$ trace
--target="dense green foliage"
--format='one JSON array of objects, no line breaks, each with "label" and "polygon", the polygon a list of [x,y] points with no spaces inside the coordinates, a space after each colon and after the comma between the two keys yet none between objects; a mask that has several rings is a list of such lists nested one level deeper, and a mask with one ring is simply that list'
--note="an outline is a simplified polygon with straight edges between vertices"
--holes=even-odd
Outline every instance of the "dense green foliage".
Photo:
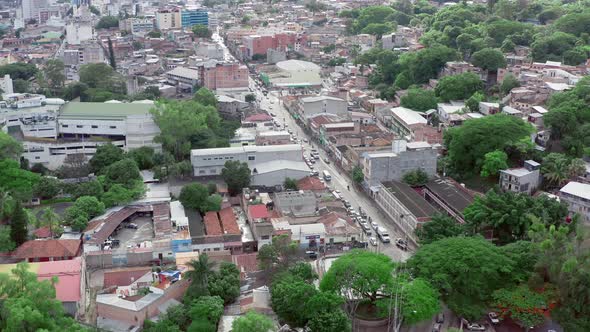
[{"label": "dense green foliage", "polygon": [[195,36],[195,37],[204,38],[210,38],[212,35],[212,31],[205,25],[199,24],[192,26],[192,31]]},{"label": "dense green foliage", "polygon": [[411,88],[407,90],[407,94],[401,97],[401,106],[408,108],[414,111],[421,112],[425,112],[429,110],[437,108],[437,99],[434,91],[416,88]]},{"label": "dense green foliage", "polygon": [[507,154],[503,151],[496,150],[496,151],[489,152],[484,155],[484,160],[481,169],[480,175],[483,177],[496,176],[500,170],[509,168],[507,162],[508,158]]},{"label": "dense green foliage", "polygon": [[267,332],[272,331],[275,326],[274,322],[269,318],[264,315],[260,314],[255,311],[248,311],[247,313],[239,318],[232,322],[232,332],[249,332],[254,331]]},{"label": "dense green foliage", "polygon": [[115,16],[102,16],[96,26],[96,29],[107,29],[117,27],[119,26],[119,18]]},{"label": "dense green foliage", "polygon": [[179,199],[183,206],[189,208],[197,210],[203,213],[210,211],[219,211],[221,207],[222,198],[217,193],[210,194],[207,187],[199,183],[194,183],[186,185],[182,188],[180,194]]},{"label": "dense green foliage", "polygon": [[437,214],[431,217],[431,220],[420,227],[416,229],[415,233],[418,238],[421,245],[425,245],[444,238],[459,236],[465,234],[465,227],[454,219],[446,215],[441,214]]},{"label": "dense green foliage", "polygon": [[126,80],[110,66],[104,63],[90,64],[82,65],[79,72],[80,78],[80,82],[71,86],[68,86],[70,91],[66,90],[63,94],[70,94],[68,97],[74,98],[79,96],[81,101],[86,102],[102,102],[115,99],[120,100],[126,99]]},{"label": "dense green foliage", "polygon": [[427,173],[421,169],[414,169],[416,170],[409,171],[404,174],[402,178],[403,182],[411,186],[421,186],[425,185],[428,181],[429,177]]},{"label": "dense green foliage", "polygon": [[236,195],[240,193],[243,188],[247,187],[250,183],[250,179],[251,171],[249,168],[247,163],[238,161],[230,161],[225,162],[224,167],[222,170],[221,175],[223,179],[227,184],[230,195]]},{"label": "dense green foliage", "polygon": [[483,84],[479,76],[473,73],[468,72],[461,74],[442,77],[436,86],[435,91],[436,95],[443,101],[460,100],[466,99],[470,97],[475,93],[479,91],[483,88]]}]

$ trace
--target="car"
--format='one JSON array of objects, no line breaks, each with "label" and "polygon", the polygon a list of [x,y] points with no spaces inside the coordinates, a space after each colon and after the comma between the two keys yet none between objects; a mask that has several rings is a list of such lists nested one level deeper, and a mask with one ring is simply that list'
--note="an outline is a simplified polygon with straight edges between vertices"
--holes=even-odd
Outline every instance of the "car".
[{"label": "car", "polygon": [[371,229],[369,225],[366,223],[361,223],[362,228],[365,230],[369,230]]},{"label": "car", "polygon": [[399,238],[397,238],[395,242],[397,247],[405,251],[408,249],[408,245],[406,240]]},{"label": "car", "polygon": [[378,243],[375,237],[370,237],[369,240],[369,242],[372,244],[370,245],[377,246]]},{"label": "car", "polygon": [[337,190],[334,191],[338,194],[341,194],[341,191]]},{"label": "car", "polygon": [[276,117],[276,114],[275,114],[271,112],[270,114],[272,117]]},{"label": "car", "polygon": [[312,153],[317,153],[317,149],[313,148],[311,150]]},{"label": "car", "polygon": [[304,137],[303,142],[308,143],[308,139],[306,137],[305,139]]},{"label": "car", "polygon": [[352,206],[349,201],[345,200],[343,202],[344,205],[347,209],[351,207]]},{"label": "car", "polygon": [[435,324],[433,326],[432,332],[440,332],[442,329],[442,325],[439,323]]},{"label": "car", "polygon": [[484,331],[486,330],[485,326],[482,325],[477,323],[472,323],[467,325],[467,329],[471,331]]},{"label": "car", "polygon": [[305,254],[311,259],[317,259],[318,256],[316,251],[313,251],[309,250],[311,251],[306,251]]},{"label": "car", "polygon": [[324,162],[327,164],[330,164],[330,160],[328,158],[324,158]]},{"label": "car", "polygon": [[436,323],[443,323],[445,319],[444,313],[439,313],[436,317]]},{"label": "car", "polygon": [[105,245],[103,248],[103,250],[107,251],[112,249],[111,248],[109,245]]},{"label": "car", "polygon": [[488,314],[488,318],[489,318],[492,324],[498,324],[500,322],[499,317],[499,315],[495,312],[489,312]]},{"label": "car", "polygon": [[316,162],[316,160],[314,159],[309,159],[309,162],[313,164],[317,163]]},{"label": "car", "polygon": [[316,154],[312,155],[315,160],[319,160],[320,158],[319,154]]},{"label": "car", "polygon": [[375,230],[377,230],[379,226],[376,222],[371,222],[370,225],[371,223],[371,227]]},{"label": "car", "polygon": [[128,224],[124,227],[131,229],[138,229],[138,225],[134,223],[130,223]]},{"label": "car", "polygon": [[370,229],[363,229],[366,235],[369,237],[372,235],[372,231],[371,233]]}]

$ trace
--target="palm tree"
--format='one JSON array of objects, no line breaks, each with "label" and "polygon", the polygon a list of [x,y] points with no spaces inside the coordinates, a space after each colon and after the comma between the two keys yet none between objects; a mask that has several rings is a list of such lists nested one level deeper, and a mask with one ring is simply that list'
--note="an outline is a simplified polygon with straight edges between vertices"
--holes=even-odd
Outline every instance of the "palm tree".
[{"label": "palm tree", "polygon": [[49,227],[50,232],[52,239],[54,234],[54,230],[59,227],[59,215],[56,214],[52,208],[48,207],[43,210],[43,214],[41,216],[41,220],[43,224]]},{"label": "palm tree", "polygon": [[580,176],[586,173],[586,164],[582,159],[578,158],[573,158],[575,159],[572,159],[569,165],[568,170],[569,176],[573,178],[574,177]]},{"label": "palm tree", "polygon": [[554,186],[558,186],[565,182],[569,177],[569,163],[567,159],[563,154],[555,153],[549,153],[543,160],[541,171],[543,175],[548,181],[548,182]]},{"label": "palm tree", "polygon": [[200,254],[198,260],[193,260],[189,262],[189,265],[192,269],[187,272],[188,277],[191,279],[191,287],[195,287],[201,290],[206,291],[208,287],[208,277],[212,272],[215,263],[209,261],[207,254],[203,253],[204,254]]}]

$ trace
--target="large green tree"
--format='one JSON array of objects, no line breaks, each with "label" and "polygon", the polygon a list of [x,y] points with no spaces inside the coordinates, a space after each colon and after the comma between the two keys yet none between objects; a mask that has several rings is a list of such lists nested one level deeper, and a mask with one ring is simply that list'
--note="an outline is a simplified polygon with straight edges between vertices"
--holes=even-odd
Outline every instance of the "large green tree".
[{"label": "large green tree", "polygon": [[498,150],[489,152],[484,155],[484,160],[481,169],[480,175],[483,177],[496,176],[500,170],[508,169],[508,155],[503,151]]},{"label": "large green tree", "polygon": [[61,186],[60,181],[53,177],[41,177],[34,187],[34,194],[39,197],[44,198],[53,198],[59,194],[61,190]]},{"label": "large green tree", "polygon": [[206,200],[209,195],[207,187],[199,183],[193,183],[184,186],[181,190],[179,198],[180,201],[185,207],[197,210],[201,210],[201,207],[205,205]]},{"label": "large green tree", "polygon": [[98,146],[95,153],[89,162],[93,172],[99,174],[103,173],[104,169],[114,163],[123,159],[124,157],[124,151],[120,148],[110,143],[102,145]]},{"label": "large green tree", "polygon": [[464,234],[465,230],[464,226],[451,217],[441,214],[437,214],[432,216],[431,220],[424,224],[415,231],[421,245],[425,245],[444,238],[459,236]]},{"label": "large green tree", "polygon": [[120,160],[115,162],[105,168],[104,171],[105,179],[107,187],[109,187],[115,184],[120,184],[130,189],[138,186],[138,183],[143,183],[142,179],[141,174],[137,165],[134,160],[127,158]]},{"label": "large green tree", "polygon": [[235,301],[240,294],[240,272],[235,264],[226,262],[222,262],[219,267],[219,271],[214,271],[210,272],[210,276],[208,279],[208,289],[211,296],[217,296],[221,297],[226,305]]},{"label": "large green tree", "polygon": [[437,99],[434,93],[434,91],[430,90],[416,88],[412,88],[407,91],[407,94],[401,97],[401,106],[405,107],[418,112],[424,112],[433,109],[437,109]]},{"label": "large green tree", "polygon": [[21,204],[17,201],[13,212],[10,221],[10,236],[15,245],[19,246],[27,241],[28,233],[28,220],[27,215]]},{"label": "large green tree", "polygon": [[240,193],[243,188],[249,186],[250,182],[251,171],[249,168],[247,163],[238,161],[226,161],[224,167],[222,170],[221,175],[223,179],[227,184],[230,195],[236,195]]},{"label": "large green tree", "polygon": [[453,312],[468,319],[478,319],[485,311],[493,291],[509,283],[511,279],[510,275],[514,268],[514,262],[505,256],[500,249],[482,238],[460,237],[453,237],[444,239],[422,246],[408,262],[408,266],[412,271],[413,275],[430,281],[443,295],[445,302]]},{"label": "large green tree", "polygon": [[245,314],[232,322],[232,332],[249,332],[253,331],[266,332],[271,332],[276,328],[274,323],[271,319],[264,315],[258,313],[254,311],[249,311]]},{"label": "large green tree", "polygon": [[445,133],[444,138],[445,144],[448,150],[448,157],[452,170],[459,175],[471,175],[479,173],[484,161],[485,154],[496,150],[502,150],[507,146],[516,142],[520,141],[523,137],[527,137],[532,130],[531,126],[520,119],[506,115],[497,114],[479,119],[468,120],[461,126],[448,129]]},{"label": "large green tree", "polygon": [[25,170],[21,169],[20,164],[18,161],[11,159],[0,159],[0,186],[15,199],[22,201],[26,201],[32,198],[33,194],[33,190],[40,177],[38,174]]},{"label": "large green tree", "polygon": [[18,158],[22,152],[22,147],[21,143],[16,140],[12,137],[6,133],[0,130],[0,159],[18,159]]},{"label": "large green tree", "polygon": [[193,97],[193,100],[205,106],[212,106],[216,108],[217,108],[218,104],[217,98],[213,92],[208,89],[204,87],[200,87],[195,93]]},{"label": "large green tree", "polygon": [[483,88],[483,83],[478,75],[470,72],[461,74],[448,76],[446,76],[440,79],[436,86],[435,91],[436,95],[443,101],[458,100],[463,100],[468,98]]},{"label": "large green tree", "polygon": [[496,49],[490,48],[485,48],[476,52],[472,56],[472,61],[473,65],[489,72],[497,71],[497,69],[501,68],[505,68],[507,63],[502,52]]},{"label": "large green tree", "polygon": [[201,38],[210,38],[212,35],[212,31],[205,25],[199,24],[192,26],[192,31],[195,36]]},{"label": "large green tree", "polygon": [[10,252],[11,251],[15,249],[16,245],[11,236],[11,230],[10,226],[9,226],[4,225],[0,226],[0,253]]}]

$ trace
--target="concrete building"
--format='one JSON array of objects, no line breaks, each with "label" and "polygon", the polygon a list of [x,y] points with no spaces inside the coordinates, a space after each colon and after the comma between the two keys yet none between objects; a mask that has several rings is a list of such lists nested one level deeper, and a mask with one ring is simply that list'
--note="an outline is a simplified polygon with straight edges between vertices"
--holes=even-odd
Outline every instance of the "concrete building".
[{"label": "concrete building", "polygon": [[427,173],[431,178],[436,173],[437,159],[438,155],[437,151],[429,144],[425,142],[413,142],[409,143],[404,140],[395,140],[392,144],[392,150],[384,152],[373,152],[364,154],[362,164],[365,181],[368,186],[378,186],[381,182],[388,181],[401,181],[405,173],[413,170],[420,169]]},{"label": "concrete building", "polygon": [[320,67],[314,63],[298,60],[288,60],[279,62],[276,64],[274,70],[261,73],[261,78],[264,83],[279,88],[312,87],[320,87],[322,84],[322,80],[320,76]]},{"label": "concrete building", "polygon": [[526,160],[524,163],[524,167],[501,170],[500,175],[499,184],[503,191],[510,191],[518,193],[526,193],[530,195],[534,193],[539,186],[541,182],[540,164],[532,160]]},{"label": "concrete building", "polygon": [[181,28],[181,17],[179,9],[160,9],[156,14],[156,27],[161,30],[176,29]]},{"label": "concrete building", "polygon": [[279,145],[290,144],[291,142],[290,134],[286,131],[265,131],[257,134],[255,140],[256,145]]},{"label": "concrete building", "polygon": [[590,184],[581,183],[572,181],[560,189],[559,195],[562,201],[565,201],[568,205],[568,209],[571,214],[579,214],[581,218],[581,221],[587,225],[590,225]]},{"label": "concrete building", "polygon": [[170,82],[180,86],[180,87],[192,90],[195,85],[199,83],[200,74],[198,70],[182,67],[176,67],[166,73],[166,77]]},{"label": "concrete building", "polygon": [[409,41],[407,37],[406,36],[399,33],[391,33],[382,36],[383,49],[392,50],[395,48],[398,48],[405,47],[409,46]]},{"label": "concrete building", "polygon": [[2,93],[5,94],[12,94],[14,93],[13,88],[13,82],[9,74],[5,74],[3,78],[0,78],[0,89],[2,89]]},{"label": "concrete building", "polygon": [[247,59],[251,59],[254,55],[267,55],[267,51],[270,49],[275,49],[281,51],[286,51],[290,47],[292,48],[296,43],[298,39],[296,33],[286,32],[284,33],[277,33],[270,35],[251,35],[243,37],[242,42],[245,48],[245,53],[244,55]]},{"label": "concrete building", "polygon": [[382,112],[382,121],[387,126],[396,134],[400,137],[402,137],[409,141],[425,141],[434,144],[442,142],[442,134],[436,128],[429,126],[426,119],[419,113],[403,107],[397,107]]},{"label": "concrete building", "polygon": [[195,47],[195,57],[198,57],[206,59],[210,59],[223,60],[224,58],[224,53],[223,49],[220,45],[216,43],[206,42],[199,42]]},{"label": "concrete building", "polygon": [[22,0],[21,8],[22,12],[22,17],[26,22],[32,19],[39,20],[39,15],[40,9],[47,8],[48,6],[48,0]]},{"label": "concrete building", "polygon": [[127,18],[129,19],[120,20],[119,25],[119,29],[123,31],[127,31],[133,34],[144,34],[154,30],[154,19],[150,18]]},{"label": "concrete building", "polygon": [[307,217],[316,215],[318,207],[316,196],[313,192],[300,190],[298,191],[288,191],[275,193],[274,197],[275,209],[279,210],[284,215],[289,215],[295,217]]},{"label": "concrete building", "polygon": [[218,62],[213,60],[198,67],[199,69],[199,76],[201,85],[213,91],[219,90],[230,91],[241,90],[247,90],[249,86],[249,76],[248,68],[238,62]]},{"label": "concrete building", "polygon": [[80,45],[73,45],[63,50],[62,57],[63,57],[64,65],[69,66],[77,66],[86,64],[97,63],[105,63],[105,54],[104,50],[98,43],[91,41],[81,43]]},{"label": "concrete building", "polygon": [[187,10],[183,9],[181,12],[181,26],[184,28],[190,28],[195,25],[202,25],[209,26],[209,16],[207,11],[202,10],[198,9],[194,10]]},{"label": "concrete building", "polygon": [[291,144],[287,145],[249,146],[224,148],[204,149],[191,150],[191,163],[193,167],[193,174],[196,176],[203,176],[220,175],[226,161],[235,160],[248,163],[249,167],[253,172],[255,168],[259,168],[261,164],[272,162],[281,161],[303,162],[303,151],[301,146],[297,144]]},{"label": "concrete building", "polygon": [[413,189],[406,184],[394,181],[381,183],[371,189],[371,194],[373,198],[378,205],[384,212],[403,232],[406,238],[416,243],[415,229],[425,222],[429,221],[434,214],[438,212],[435,208]]},{"label": "concrete building", "polygon": [[79,17],[71,20],[67,23],[66,28],[66,42],[70,45],[78,45],[84,42],[95,38],[95,34],[94,27],[93,23],[91,19],[87,17]]},{"label": "concrete building", "polygon": [[348,113],[348,106],[346,101],[342,99],[334,97],[328,96],[317,96],[313,97],[306,97],[299,100],[298,110],[303,118],[309,118],[317,114],[323,113],[327,113],[339,116],[345,119],[350,117]]}]

